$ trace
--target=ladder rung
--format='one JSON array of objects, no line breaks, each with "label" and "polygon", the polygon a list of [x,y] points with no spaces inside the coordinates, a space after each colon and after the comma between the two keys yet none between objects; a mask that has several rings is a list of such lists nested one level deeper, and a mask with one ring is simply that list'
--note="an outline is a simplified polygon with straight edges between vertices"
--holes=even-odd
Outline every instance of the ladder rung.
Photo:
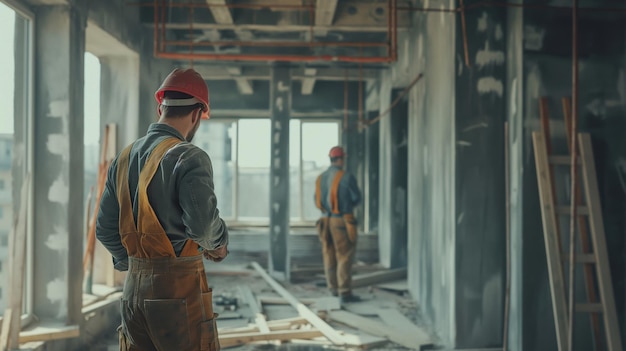
[{"label": "ladder rung", "polygon": [[[556,213],[560,215],[570,215],[571,208],[568,206],[556,206]],[[589,215],[589,211],[588,207],[584,206],[579,206],[577,209],[577,215]]]},{"label": "ladder rung", "polygon": [[598,303],[585,303],[583,304],[576,304],[575,308],[576,312],[597,313],[602,313],[604,309],[602,304]]},{"label": "ladder rung", "polygon": [[[575,262],[578,263],[596,263],[595,255],[591,253],[587,253],[589,254],[579,254],[575,255]],[[567,255],[563,255],[562,260],[564,262],[569,262],[569,256]]]},{"label": "ladder rung", "polygon": [[[559,155],[557,156],[550,156],[548,157],[550,165],[571,165],[571,157],[567,155]],[[577,164],[580,164],[580,158],[577,158]]]}]

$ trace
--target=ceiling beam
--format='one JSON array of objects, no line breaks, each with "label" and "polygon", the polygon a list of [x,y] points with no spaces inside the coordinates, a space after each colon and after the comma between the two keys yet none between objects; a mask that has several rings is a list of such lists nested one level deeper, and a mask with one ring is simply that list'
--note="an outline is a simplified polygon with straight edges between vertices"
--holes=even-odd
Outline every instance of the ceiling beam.
[{"label": "ceiling beam", "polygon": [[237,85],[239,92],[243,95],[252,95],[254,92],[253,87],[251,83],[247,78],[242,76],[242,72],[240,67],[227,67],[226,69],[227,71],[235,81]]},{"label": "ceiling beam", "polygon": [[[197,63],[193,66],[203,77],[206,80],[230,80],[236,77],[244,78],[248,80],[270,80],[270,71],[269,67],[230,67],[226,68],[212,65],[204,65]],[[303,81],[313,79],[311,70],[315,70],[314,79],[322,81],[343,81],[347,79],[349,81],[359,81],[359,72],[357,68],[352,69],[334,68],[291,68],[292,80],[298,80]],[[361,76],[364,81],[379,79],[380,75],[380,70],[376,69],[363,69]],[[241,74],[232,74],[231,72],[237,73]]]},{"label": "ceiling beam", "polygon": [[316,0],[315,19],[315,26],[328,26],[332,25],[336,10],[337,6],[338,0]]},{"label": "ceiling beam", "polygon": [[314,87],[316,79],[315,76],[317,72],[317,70],[312,68],[305,68],[304,73],[306,77],[302,81],[301,94],[304,95],[308,95],[312,94]]},{"label": "ceiling beam", "polygon": [[[232,24],[234,23],[232,15],[229,8],[225,6],[211,6],[210,11],[214,18],[216,23],[223,24]],[[208,5],[226,5],[226,0],[205,0]]]},{"label": "ceiling beam", "polygon": [[[199,30],[223,30],[227,29],[234,30],[238,29],[269,32],[309,32],[312,28],[306,25],[288,24],[281,25],[253,24],[238,24],[200,23],[193,23],[193,28]],[[383,33],[388,31],[387,25],[376,25],[374,24],[370,26],[364,25],[342,25],[324,26],[316,27],[316,29],[327,31],[346,32],[353,32],[357,33],[362,32],[372,32]],[[166,23],[167,29],[176,30],[182,30],[189,31],[190,23]],[[399,24],[398,31],[405,31],[409,28],[408,24],[404,25]],[[148,23],[147,26],[153,27],[153,23]]]}]

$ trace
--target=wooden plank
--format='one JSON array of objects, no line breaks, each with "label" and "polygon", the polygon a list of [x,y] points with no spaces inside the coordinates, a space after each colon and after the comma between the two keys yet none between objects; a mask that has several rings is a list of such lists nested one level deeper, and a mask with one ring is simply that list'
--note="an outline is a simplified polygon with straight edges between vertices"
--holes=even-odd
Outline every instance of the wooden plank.
[{"label": "wooden plank", "polygon": [[590,209],[589,222],[591,230],[591,236],[597,264],[595,265],[597,274],[600,299],[604,305],[604,312],[603,317],[608,349],[611,351],[623,350],[616,313],[616,309],[610,272],[603,220],[602,216],[600,199],[596,174],[595,162],[592,149],[591,136],[587,133],[581,133],[579,136],[579,145],[583,167],[583,179],[586,198],[588,206]]},{"label": "wooden plank", "polygon": [[[287,305],[291,304],[288,301],[281,297],[265,296],[260,296],[258,297],[259,301],[263,304],[272,305]],[[315,302],[314,299],[299,299],[300,303],[307,305],[311,305]]]},{"label": "wooden plank", "polygon": [[27,225],[27,215],[30,202],[31,174],[27,173],[22,184],[20,194],[19,210],[9,238],[8,272],[9,272],[7,309],[8,313],[3,320],[4,325],[0,337],[0,347],[9,350],[19,347],[19,333],[21,329],[21,319],[24,290],[24,280],[26,257]]},{"label": "wooden plank", "polygon": [[323,336],[323,333],[318,330],[290,330],[286,331],[279,331],[264,333],[250,333],[221,335],[219,336],[219,340],[221,347],[229,347],[241,345],[252,342],[257,341],[287,340],[296,339],[308,339]]},{"label": "wooden plank", "polygon": [[306,318],[309,322],[311,324],[320,331],[334,344],[339,345],[343,345],[345,342],[343,337],[339,332],[329,325],[316,314],[299,301],[283,287],[267,274],[267,272],[255,262],[251,262],[253,267],[266,281],[269,285],[273,287],[275,291],[288,301],[298,312],[302,317]]},{"label": "wooden plank", "polygon": [[335,321],[358,329],[364,331],[373,335],[387,338],[393,342],[412,349],[419,349],[424,346],[429,345],[433,342],[429,338],[425,339],[420,339],[420,335],[413,335],[405,333],[401,330],[396,329],[379,322],[344,311],[333,311],[328,313],[329,318]]},{"label": "wooden plank", "polygon": [[428,334],[424,330],[420,328],[416,325],[403,314],[395,309],[378,309],[377,312],[378,315],[383,321],[386,325],[394,329],[398,330],[407,335],[410,335],[418,338],[418,340],[423,340],[423,343],[428,344],[432,344],[432,340]]},{"label": "wooden plank", "polygon": [[400,268],[398,269],[393,269],[379,272],[367,273],[368,274],[355,275],[352,280],[352,287],[355,288],[374,285],[387,282],[399,280],[407,278],[407,268]]},{"label": "wooden plank", "polygon": [[245,285],[243,286],[239,286],[240,291],[242,292],[243,298],[247,303],[250,308],[255,319],[257,325],[260,332],[265,333],[271,332],[269,327],[265,316],[262,312],[261,307],[256,299],[253,294],[249,286]]},{"label": "wooden plank", "polygon": [[25,331],[19,333],[19,342],[22,343],[38,341],[44,341],[64,339],[74,338],[80,336],[80,330],[79,326],[38,326],[31,330]]},{"label": "wooden plank", "polygon": [[558,240],[558,230],[551,182],[550,171],[544,137],[541,132],[533,132],[532,135],[533,140],[537,175],[543,226],[545,246],[547,259],[551,293],[553,304],[553,312],[557,337],[557,343],[560,351],[564,351],[568,349],[567,344],[567,337],[568,323],[565,288],[563,273],[560,255],[560,243]]},{"label": "wooden plank", "polygon": [[11,332],[12,323],[10,323],[12,315],[12,311],[10,308],[6,308],[4,312],[4,316],[2,326],[2,330],[0,336],[0,350],[10,350],[10,348],[8,344],[9,340],[9,335]]},{"label": "wooden plank", "polygon": [[388,283],[378,284],[377,283],[376,287],[381,289],[394,291],[397,292],[403,292],[408,291],[408,284],[407,280],[404,280],[400,281]]}]

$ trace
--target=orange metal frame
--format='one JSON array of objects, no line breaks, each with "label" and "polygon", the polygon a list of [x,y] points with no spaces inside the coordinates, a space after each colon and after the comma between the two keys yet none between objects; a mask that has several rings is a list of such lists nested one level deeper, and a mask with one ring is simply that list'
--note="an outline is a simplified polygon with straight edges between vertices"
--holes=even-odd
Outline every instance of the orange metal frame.
[{"label": "orange metal frame", "polygon": [[[388,63],[397,61],[397,0],[388,0],[388,19],[387,42],[312,42],[313,35],[309,42],[282,41],[255,42],[251,41],[204,41],[196,42],[192,40],[180,41],[166,41],[166,34],[167,26],[166,19],[166,14],[169,7],[188,8],[190,19],[189,31],[193,33],[193,12],[195,8],[225,7],[230,8],[268,8],[266,7],[304,10],[308,11],[310,22],[310,33],[314,31],[314,24],[315,6],[309,5],[295,5],[279,4],[275,5],[257,4],[217,4],[179,3],[167,4],[165,0],[155,0],[151,3],[139,3],[134,5],[154,7],[154,56],[160,58],[186,60],[218,60],[304,62],[327,61],[361,63]],[[387,56],[352,56],[330,55],[295,55],[263,54],[219,54],[194,52],[195,48],[215,45],[228,45],[252,47],[330,47],[337,46],[362,48],[381,47],[387,47]],[[168,51],[168,45],[189,46],[189,52],[174,52]]]}]

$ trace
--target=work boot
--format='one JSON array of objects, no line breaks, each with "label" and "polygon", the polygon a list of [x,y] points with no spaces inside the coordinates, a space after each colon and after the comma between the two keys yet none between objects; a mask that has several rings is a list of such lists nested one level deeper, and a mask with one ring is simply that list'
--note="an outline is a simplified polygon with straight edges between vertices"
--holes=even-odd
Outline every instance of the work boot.
[{"label": "work boot", "polygon": [[351,293],[346,293],[348,294],[342,294],[340,297],[340,303],[342,304],[347,303],[360,302],[361,300],[361,298],[357,295],[355,295]]}]

